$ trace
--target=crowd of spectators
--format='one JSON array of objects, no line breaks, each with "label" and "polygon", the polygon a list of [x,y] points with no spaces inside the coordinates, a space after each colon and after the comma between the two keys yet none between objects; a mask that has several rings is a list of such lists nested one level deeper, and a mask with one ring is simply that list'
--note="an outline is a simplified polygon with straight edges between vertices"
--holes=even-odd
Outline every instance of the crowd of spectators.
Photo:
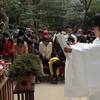
[{"label": "crowd of spectators", "polygon": [[63,39],[68,46],[73,45],[77,43],[92,43],[95,38],[95,36],[93,30],[94,29],[90,29],[86,31],[85,31],[81,28],[78,29],[74,31],[73,30],[70,26],[68,26],[63,29],[58,29],[54,31],[48,31],[48,28],[45,27],[43,30],[36,33],[30,28],[26,28],[25,30],[20,29],[16,29],[11,36],[6,32],[4,32],[2,37],[1,42],[0,54],[3,58],[7,60],[10,59],[10,60],[13,64],[14,59],[16,59],[18,55],[27,54],[27,53],[31,53],[38,56],[40,58],[42,70],[43,71],[43,75],[47,75],[47,73],[50,77],[50,80],[54,81],[58,81],[60,79],[64,79],[65,59],[66,59],[65,54],[63,50],[63,46],[61,40],[62,37]]}]

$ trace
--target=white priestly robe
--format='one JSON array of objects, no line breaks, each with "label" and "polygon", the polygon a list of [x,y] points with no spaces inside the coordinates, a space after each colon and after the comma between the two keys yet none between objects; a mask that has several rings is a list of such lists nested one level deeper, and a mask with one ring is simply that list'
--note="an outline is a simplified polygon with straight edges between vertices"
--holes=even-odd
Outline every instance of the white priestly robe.
[{"label": "white priestly robe", "polygon": [[73,49],[71,54],[70,55],[69,60],[66,59],[65,76],[65,96],[70,97],[89,97],[89,100],[100,100],[100,95],[99,97],[100,93],[100,38],[99,40],[98,38],[94,40],[93,44],[89,44],[79,43],[75,45],[72,46]]}]

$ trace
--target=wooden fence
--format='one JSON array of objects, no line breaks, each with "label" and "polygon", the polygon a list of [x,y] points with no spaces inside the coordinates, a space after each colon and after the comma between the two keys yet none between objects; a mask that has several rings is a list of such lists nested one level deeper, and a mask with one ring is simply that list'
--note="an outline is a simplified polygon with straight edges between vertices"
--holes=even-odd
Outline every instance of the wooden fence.
[{"label": "wooden fence", "polygon": [[16,85],[13,85],[13,81],[12,83],[10,79],[9,81],[9,78],[5,76],[5,70],[6,70],[10,67],[6,67],[2,69],[0,69],[0,100],[14,100],[14,93],[15,94],[17,94],[17,98],[15,98],[15,100],[34,100],[34,85],[31,86],[33,86],[31,90],[23,91],[17,91],[17,92],[13,90],[15,88],[12,88]]},{"label": "wooden fence", "polygon": [[14,100],[13,95],[13,85],[11,81],[6,77],[4,73],[5,73],[5,69],[1,69],[3,70],[0,70],[0,100]]}]

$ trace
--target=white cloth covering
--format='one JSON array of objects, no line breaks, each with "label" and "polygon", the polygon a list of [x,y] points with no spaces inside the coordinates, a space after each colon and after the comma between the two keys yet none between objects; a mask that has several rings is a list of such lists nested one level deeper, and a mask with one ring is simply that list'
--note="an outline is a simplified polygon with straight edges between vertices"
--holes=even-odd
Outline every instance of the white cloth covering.
[{"label": "white cloth covering", "polygon": [[99,98],[98,96],[99,99],[93,99],[96,97],[93,95],[100,93],[100,44],[91,44],[77,43],[77,44],[72,46],[73,50],[71,54],[70,53],[70,57],[69,61],[66,61],[65,74],[65,96],[72,97],[83,97],[85,96],[90,97],[90,100],[100,100],[100,96]]},{"label": "white cloth covering", "polygon": [[39,45],[39,52],[42,56],[43,57],[48,58],[46,59],[50,59],[52,51],[52,42],[49,42],[47,45],[47,46],[41,41]]},{"label": "white cloth covering", "polygon": [[[69,35],[67,34],[65,34],[64,37],[65,41],[68,41]],[[74,43],[77,43],[77,37],[73,34],[70,35],[73,37],[75,41]]]}]

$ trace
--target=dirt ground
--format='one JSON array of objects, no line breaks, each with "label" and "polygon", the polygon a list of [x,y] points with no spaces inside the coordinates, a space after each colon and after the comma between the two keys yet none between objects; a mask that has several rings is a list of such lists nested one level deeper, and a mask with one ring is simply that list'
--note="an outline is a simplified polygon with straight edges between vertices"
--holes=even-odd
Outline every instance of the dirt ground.
[{"label": "dirt ground", "polygon": [[[85,98],[69,98],[64,96],[64,83],[58,84],[44,83],[39,83],[41,84],[36,84],[35,87],[35,100],[88,100],[88,99],[84,97]],[[15,99],[13,100],[17,100],[17,98],[15,94]]]}]

